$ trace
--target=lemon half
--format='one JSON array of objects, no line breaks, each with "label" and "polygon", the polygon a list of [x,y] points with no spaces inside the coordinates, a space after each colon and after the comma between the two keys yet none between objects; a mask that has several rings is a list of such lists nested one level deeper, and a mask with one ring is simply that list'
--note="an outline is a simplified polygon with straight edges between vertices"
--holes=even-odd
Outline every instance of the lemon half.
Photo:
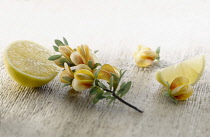
[{"label": "lemon half", "polygon": [[173,65],[165,68],[156,72],[156,80],[163,85],[167,87],[167,82],[170,84],[176,77],[183,76],[189,79],[189,84],[194,85],[198,82],[203,73],[205,66],[205,56],[203,55],[197,55],[178,64]]},{"label": "lemon half", "polygon": [[59,70],[57,66],[53,62],[48,60],[49,55],[50,56],[51,52],[42,46],[36,43],[30,41],[24,40],[19,40],[21,41],[16,41],[8,45],[8,46],[5,50],[3,57],[4,59],[4,63],[6,70],[12,79],[13,79],[20,84],[24,86],[31,87],[38,87],[43,85],[51,81],[57,74]]}]

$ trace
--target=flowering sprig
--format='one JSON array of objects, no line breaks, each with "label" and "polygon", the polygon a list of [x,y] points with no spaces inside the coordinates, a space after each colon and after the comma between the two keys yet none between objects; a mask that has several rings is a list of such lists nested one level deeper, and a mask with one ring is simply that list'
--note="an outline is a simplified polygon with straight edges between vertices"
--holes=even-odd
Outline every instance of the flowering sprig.
[{"label": "flowering sprig", "polygon": [[63,37],[63,42],[59,40],[55,40],[56,46],[53,46],[54,50],[60,54],[53,55],[48,58],[49,60],[54,61],[57,66],[64,68],[60,75],[60,81],[66,85],[64,86],[70,86],[77,91],[81,91],[88,90],[93,97],[93,104],[95,104],[101,100],[104,99],[110,100],[109,104],[110,103],[117,99],[118,100],[123,103],[139,112],[143,112],[136,107],[132,105],[121,98],[129,91],[131,85],[131,81],[121,83],[121,80],[126,71],[119,70],[119,69],[111,65],[107,64],[101,65],[98,60],[97,56],[94,54],[99,51],[92,51],[87,45],[83,45],[79,46],[75,49],[72,49],[69,45],[67,40]]}]

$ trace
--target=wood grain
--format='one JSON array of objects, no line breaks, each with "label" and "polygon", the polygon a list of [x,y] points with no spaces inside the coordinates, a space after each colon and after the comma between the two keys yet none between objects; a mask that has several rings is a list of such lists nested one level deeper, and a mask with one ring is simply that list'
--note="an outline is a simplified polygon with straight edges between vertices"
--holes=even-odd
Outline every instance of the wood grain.
[{"label": "wood grain", "polygon": [[[0,26],[0,56],[0,137],[65,137],[69,136],[74,137],[108,137],[112,136],[117,137],[151,137],[155,136],[160,137],[207,137],[210,133],[210,108],[210,91],[209,79],[210,57],[209,39],[210,33],[210,2],[203,0],[170,1],[165,0],[155,1],[134,0],[130,1],[107,1],[99,0],[83,1],[63,0],[59,1],[39,0],[18,0],[12,1],[0,1],[0,15],[1,19]],[[127,71],[123,80],[125,81],[132,80],[132,87],[130,92],[123,98],[139,108],[144,110],[144,114],[140,114],[117,101],[107,107],[107,100],[102,101],[95,105],[91,105],[91,98],[87,92],[79,93],[70,92],[70,87],[64,87],[59,81],[58,77],[46,85],[36,88],[30,88],[21,86],[10,79],[4,68],[2,57],[6,45],[15,40],[22,39],[26,39],[34,41],[52,49],[53,40],[64,36],[68,38],[72,47],[82,44],[87,44],[93,49],[99,49],[98,57],[102,63],[109,63]],[[198,54],[206,54],[206,68],[200,81],[194,86],[195,92],[187,101],[181,101],[176,105],[161,93],[165,90],[155,79],[155,74],[157,70],[182,61]],[[161,60],[146,68],[140,68],[135,65],[132,58],[132,54],[138,44],[143,44],[149,46],[155,50],[156,47],[161,46]]]}]

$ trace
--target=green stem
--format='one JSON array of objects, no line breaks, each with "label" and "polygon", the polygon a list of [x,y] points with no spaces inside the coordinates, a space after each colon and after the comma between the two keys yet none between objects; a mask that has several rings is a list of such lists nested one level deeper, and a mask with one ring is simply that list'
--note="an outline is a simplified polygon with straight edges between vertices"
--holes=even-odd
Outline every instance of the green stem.
[{"label": "green stem", "polygon": [[142,113],[144,112],[131,104],[127,102],[121,98],[114,92],[107,89],[102,89],[110,93],[112,93],[113,96],[121,102],[128,106],[141,113]]}]

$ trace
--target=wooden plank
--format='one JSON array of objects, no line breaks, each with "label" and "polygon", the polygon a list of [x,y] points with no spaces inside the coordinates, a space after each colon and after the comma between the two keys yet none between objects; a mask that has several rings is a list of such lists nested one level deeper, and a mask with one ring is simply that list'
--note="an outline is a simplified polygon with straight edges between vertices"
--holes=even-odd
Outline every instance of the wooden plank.
[{"label": "wooden plank", "polygon": [[[62,137],[108,137],[112,136],[117,137],[136,137],[140,136],[145,137],[155,136],[162,137],[166,136],[177,137],[184,136],[186,137],[209,136],[210,123],[209,108],[210,97],[209,88],[209,62],[210,58],[209,54],[210,18],[210,6],[208,1],[174,1],[170,3],[166,1],[126,1],[119,2],[115,1],[93,1],[89,2],[85,1],[80,2],[76,1],[60,1],[39,0],[35,1],[4,1],[0,2],[0,15],[2,20],[0,26],[0,46],[0,137],[38,137],[45,137],[49,136]],[[2,59],[3,51],[8,43],[18,39],[27,39],[35,41],[42,44],[46,47],[52,49],[53,40],[64,36],[68,38],[72,47],[85,43],[89,45],[92,49],[97,49],[101,50],[97,54],[102,63],[109,63],[127,71],[123,80],[126,81],[132,80],[132,87],[130,92],[123,98],[146,112],[140,114],[117,101],[107,107],[108,101],[104,100],[95,105],[92,105],[91,98],[86,91],[80,94],[72,93],[69,87],[62,87],[58,77],[48,84],[38,88],[34,88],[22,87],[9,78],[4,68]],[[204,74],[199,82],[194,86],[195,92],[189,100],[180,102],[175,104],[164,96],[161,91],[165,90],[155,79],[155,74],[157,70],[182,61],[198,54],[206,54],[206,58],[207,62]],[[146,68],[139,68],[133,63],[132,54],[138,44],[144,44],[149,46],[154,49],[161,45],[161,60],[150,67]]]}]

